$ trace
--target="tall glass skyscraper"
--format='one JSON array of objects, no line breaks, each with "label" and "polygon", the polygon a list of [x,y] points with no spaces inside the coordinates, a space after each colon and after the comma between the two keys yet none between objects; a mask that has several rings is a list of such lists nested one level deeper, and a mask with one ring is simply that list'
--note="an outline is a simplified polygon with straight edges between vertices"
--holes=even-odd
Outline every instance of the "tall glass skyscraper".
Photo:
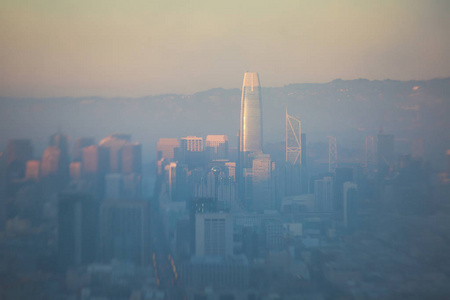
[{"label": "tall glass skyscraper", "polygon": [[257,73],[251,72],[245,72],[242,90],[240,123],[239,140],[239,154],[237,178],[239,185],[239,199],[247,208],[251,208],[253,200],[253,182],[252,178],[253,174],[253,159],[262,153],[262,104],[259,77]]},{"label": "tall glass skyscraper", "polygon": [[258,73],[250,72],[246,72],[244,75],[241,103],[240,130],[240,152],[258,153],[262,153],[262,106],[260,86]]}]

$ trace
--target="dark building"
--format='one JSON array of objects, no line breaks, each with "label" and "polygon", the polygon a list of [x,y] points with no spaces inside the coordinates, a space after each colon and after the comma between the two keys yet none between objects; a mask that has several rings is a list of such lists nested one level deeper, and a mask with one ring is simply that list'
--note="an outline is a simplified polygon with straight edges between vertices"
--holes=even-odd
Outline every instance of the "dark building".
[{"label": "dark building", "polygon": [[253,226],[244,226],[242,230],[242,242],[243,252],[249,260],[250,261],[254,260],[253,259],[258,257],[259,253],[258,234],[256,228]]},{"label": "dark building", "polygon": [[98,210],[92,196],[88,194],[63,192],[59,194],[59,198],[58,207],[59,211],[58,220],[58,247],[59,265],[62,270],[72,267],[91,263],[95,260],[97,235],[98,229]]},{"label": "dark building", "polygon": [[183,164],[177,164],[176,169],[175,195],[174,201],[184,202],[188,203],[187,202],[189,198],[192,191],[189,190],[188,171],[188,166]]},{"label": "dark building", "polygon": [[142,148],[141,144],[137,143],[126,143],[122,148],[122,162],[121,160],[122,165],[121,170],[123,174],[131,174],[129,173],[142,174]]},{"label": "dark building", "polygon": [[138,200],[131,201],[123,200],[111,201],[104,201],[101,206],[100,215],[100,256],[102,261],[109,262],[114,259],[122,261],[134,263],[136,265],[148,265],[150,257],[150,237],[149,202]]},{"label": "dark building", "polygon": [[209,161],[220,159],[228,159],[228,137],[225,135],[207,135],[205,143],[205,147],[207,159]]},{"label": "dark building", "polygon": [[288,162],[286,162],[285,171],[286,172],[285,177],[285,196],[299,195],[302,194],[302,184],[301,178],[302,180],[301,172],[302,168],[301,165],[295,164],[295,165]]},{"label": "dark building", "polygon": [[121,170],[123,175],[124,191],[124,196],[129,199],[133,199],[140,198],[141,193],[142,169],[142,148],[141,144],[137,143],[127,143],[122,147],[121,156],[122,154],[121,164],[122,162]]},{"label": "dark building", "polygon": [[21,179],[25,177],[26,162],[32,159],[33,149],[30,140],[26,139],[13,139],[8,141],[5,156],[6,178],[7,183],[12,181],[16,179]]}]

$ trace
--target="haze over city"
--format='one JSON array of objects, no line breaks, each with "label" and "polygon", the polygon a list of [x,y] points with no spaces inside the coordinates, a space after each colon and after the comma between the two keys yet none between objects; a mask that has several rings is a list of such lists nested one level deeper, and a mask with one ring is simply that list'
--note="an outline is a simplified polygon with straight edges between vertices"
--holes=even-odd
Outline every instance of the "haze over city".
[{"label": "haze over city", "polygon": [[0,299],[117,300],[342,300],[450,299],[450,19],[449,1],[286,1],[95,1],[3,0],[0,7]]}]

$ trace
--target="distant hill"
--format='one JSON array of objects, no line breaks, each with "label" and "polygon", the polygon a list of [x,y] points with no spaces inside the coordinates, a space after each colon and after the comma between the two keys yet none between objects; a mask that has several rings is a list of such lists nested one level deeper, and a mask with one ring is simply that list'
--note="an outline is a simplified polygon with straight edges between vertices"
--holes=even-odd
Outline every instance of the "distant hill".
[{"label": "distant hill", "polygon": [[[357,144],[362,147],[365,135],[376,135],[382,126],[384,132],[395,134],[397,139],[407,141],[417,137],[423,138],[427,154],[440,156],[444,148],[450,148],[450,78],[423,81],[370,81],[365,79],[351,80],[337,80],[322,84],[292,84],[281,87],[262,87],[264,127],[264,142],[280,142],[284,140],[285,112],[286,106],[290,114],[300,118],[304,132],[308,133],[309,141],[326,141],[326,135],[336,135],[341,143],[347,145]],[[143,143],[147,159],[151,159],[154,154],[154,145],[159,137],[179,137],[187,135],[228,134],[232,146],[236,146],[235,137],[239,127],[241,89],[225,89],[217,88],[188,95],[169,94],[135,98],[102,98],[98,97],[35,99],[0,99],[0,146],[4,149],[7,139],[16,137],[33,139],[37,156],[42,151],[49,135],[60,129],[75,138],[81,136],[94,136],[97,140],[111,133],[117,132],[132,133],[134,141]]]}]

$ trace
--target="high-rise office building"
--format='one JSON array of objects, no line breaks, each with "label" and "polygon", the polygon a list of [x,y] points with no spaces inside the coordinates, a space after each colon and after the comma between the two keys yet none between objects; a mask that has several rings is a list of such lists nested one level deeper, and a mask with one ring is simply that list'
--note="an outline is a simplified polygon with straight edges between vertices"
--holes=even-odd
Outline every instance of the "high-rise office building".
[{"label": "high-rise office building", "polygon": [[344,183],[349,182],[353,182],[354,180],[354,170],[353,168],[345,167],[340,167],[336,168],[335,173],[333,185],[333,208],[336,210],[342,211],[343,205],[343,200],[344,202],[343,195]]},{"label": "high-rise office building", "polygon": [[284,186],[286,196],[298,195],[302,193],[302,187],[301,182],[302,176],[301,172],[303,155],[302,154],[302,143],[301,124],[300,120],[294,117],[289,115],[286,109],[286,116],[285,120],[286,130],[285,145],[286,157],[285,155],[286,162],[284,178],[285,179]]},{"label": "high-rise office building", "polygon": [[173,159],[174,157],[174,149],[180,147],[178,139],[174,138],[162,138],[158,140],[156,149],[157,153],[157,160],[164,159]]},{"label": "high-rise office building", "polygon": [[189,188],[189,170],[187,165],[183,164],[177,164],[176,171],[176,201],[186,202],[190,197],[192,195],[192,191]]},{"label": "high-rise office building", "polygon": [[98,210],[92,197],[88,194],[74,193],[62,193],[59,195],[58,212],[58,250],[60,267],[64,270],[68,267],[91,263],[95,260],[96,251]]},{"label": "high-rise office building", "polygon": [[73,180],[79,180],[81,177],[81,162],[77,161],[75,162],[70,163],[69,167],[70,171],[70,179]]},{"label": "high-rise office building", "polygon": [[205,158],[203,144],[203,137],[190,136],[184,137],[180,139],[180,148],[175,149],[175,160],[183,164],[187,164],[190,170],[191,169],[198,167],[204,166],[205,162]]},{"label": "high-rise office building", "polygon": [[98,147],[94,145],[90,146],[82,149],[82,167],[84,176],[88,176],[94,174],[103,174],[109,171],[109,149],[105,148]]},{"label": "high-rise office building", "polygon": [[222,213],[197,213],[195,217],[195,222],[196,226],[195,231],[195,237],[196,241],[195,252],[197,256],[222,256],[224,257],[233,255],[233,219],[230,214]]},{"label": "high-rise office building", "polygon": [[226,161],[225,166],[228,170],[228,175],[234,182],[236,179],[236,175],[235,177],[236,169],[236,162],[227,162]]},{"label": "high-rise office building", "polygon": [[92,174],[96,174],[99,170],[99,149],[96,145],[91,145],[91,146],[83,148],[82,151],[82,160],[83,174],[85,175]]},{"label": "high-rise office building", "polygon": [[105,197],[106,199],[117,200],[121,199],[123,196],[123,175],[119,173],[110,173],[105,176]]},{"label": "high-rise office building", "polygon": [[305,133],[301,133],[301,148],[302,146],[301,153],[301,187],[302,193],[308,193],[308,182],[309,178],[307,164],[307,152],[306,135]]},{"label": "high-rise office building", "polygon": [[78,138],[74,141],[74,145],[72,159],[74,161],[81,161],[82,157],[82,149],[89,146],[94,145],[94,139],[92,138]]},{"label": "high-rise office building", "polygon": [[262,152],[263,144],[262,121],[262,105],[260,83],[258,74],[251,72],[245,72],[242,90],[241,105],[240,128],[240,152]]},{"label": "high-rise office building", "polygon": [[109,171],[114,173],[121,172],[122,162],[121,163],[122,157],[122,149],[125,144],[129,143],[131,138],[130,135],[120,134],[115,134],[107,137],[100,141],[99,148],[104,148],[109,149]]},{"label": "high-rise office building", "polygon": [[217,213],[217,199],[213,198],[203,197],[194,197],[189,200],[189,220],[190,242],[190,249],[191,253],[195,253],[195,244],[196,240],[195,236],[196,232],[196,215],[202,213]]},{"label": "high-rise office building", "polygon": [[43,178],[47,177],[51,175],[56,176],[58,176],[58,172],[59,166],[61,163],[61,151],[55,146],[50,146],[45,149],[45,150],[42,157],[41,168],[41,174]]},{"label": "high-rise office building", "polygon": [[104,197],[105,181],[105,176],[109,170],[109,149],[104,147],[99,147],[92,145],[82,149],[82,177],[89,182],[93,192],[95,191],[96,196],[102,198]]},{"label": "high-rise office building", "polygon": [[188,136],[180,139],[180,146],[182,150],[182,151],[195,152],[199,152],[203,151],[203,138],[201,137],[192,136]]},{"label": "high-rise office building", "polygon": [[345,182],[343,186],[343,212],[344,226],[347,228],[354,228],[356,224],[357,210],[357,185],[352,182]]},{"label": "high-rise office building", "polygon": [[151,240],[150,234],[149,207],[149,202],[140,200],[130,201],[120,200],[118,201],[104,201],[101,206],[100,215],[100,256],[103,261],[109,262],[113,259],[134,263],[137,265],[146,265],[149,261],[150,242]]},{"label": "high-rise office building", "polygon": [[262,153],[263,145],[262,116],[262,104],[260,83],[258,74],[253,72],[246,72],[244,76],[241,101],[240,122],[239,138],[238,143],[239,154],[238,159],[238,172],[236,176],[238,183],[238,200],[246,206],[250,208],[252,201],[252,161],[255,155]]},{"label": "high-rise office building", "polygon": [[126,143],[122,149],[122,166],[121,168],[123,176],[123,194],[125,198],[131,199],[135,199],[140,198],[141,194],[142,182],[142,145],[138,143]]},{"label": "high-rise office building", "polygon": [[176,192],[177,172],[177,163],[173,162],[171,162],[165,166],[165,184],[167,193],[170,201],[175,201],[176,199]]},{"label": "high-rise office building", "polygon": [[131,174],[129,173],[141,174],[142,164],[142,148],[141,144],[137,143],[128,143],[123,146],[122,151],[122,165],[121,169],[123,174]]},{"label": "high-rise office building", "polygon": [[40,163],[42,163],[38,160],[30,160],[26,162],[26,168],[25,177],[26,179],[30,179],[36,181],[38,181],[40,176]]},{"label": "high-rise office building", "polygon": [[26,165],[26,161],[31,160],[33,151],[31,141],[27,139],[13,139],[8,141],[5,156],[6,177],[6,181],[9,182],[15,179],[19,179],[24,178],[25,174]]},{"label": "high-rise office building", "polygon": [[49,147],[56,147],[60,151],[57,175],[61,184],[67,183],[70,175],[69,166],[70,162],[68,149],[69,141],[69,137],[66,135],[60,133],[56,133],[49,137]]},{"label": "high-rise office building", "polygon": [[333,212],[333,181],[331,177],[326,177],[322,179],[316,180],[315,179],[314,186],[315,209],[315,210],[319,212]]},{"label": "high-rise office building", "polygon": [[205,142],[205,146],[208,153],[208,160],[225,159],[229,158],[228,157],[228,137],[225,135],[208,135],[206,138]]},{"label": "high-rise office building", "polygon": [[292,116],[288,115],[286,110],[286,162],[295,165],[301,165],[302,161],[302,157],[301,130],[301,124],[300,120]]},{"label": "high-rise office building", "polygon": [[271,159],[269,154],[261,154],[256,155],[253,160],[252,165],[252,200],[251,209],[258,211],[272,209],[273,207],[271,200]]}]

